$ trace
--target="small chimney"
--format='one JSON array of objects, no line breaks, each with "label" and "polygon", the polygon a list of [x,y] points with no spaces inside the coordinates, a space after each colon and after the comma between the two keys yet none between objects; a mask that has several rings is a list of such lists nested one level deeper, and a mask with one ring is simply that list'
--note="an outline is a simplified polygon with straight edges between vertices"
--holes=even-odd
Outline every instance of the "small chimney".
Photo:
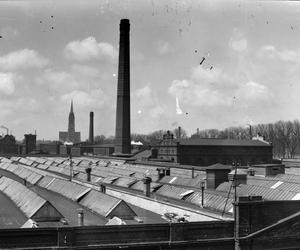
[{"label": "small chimney", "polygon": [[87,174],[87,181],[90,182],[91,180],[91,171],[92,171],[91,167],[86,168],[85,170]]},{"label": "small chimney", "polygon": [[178,139],[181,139],[181,127],[179,125],[178,130]]},{"label": "small chimney", "polygon": [[166,172],[165,168],[157,168],[158,176],[158,180],[162,179],[165,175],[166,177]]},{"label": "small chimney", "polygon": [[76,210],[78,211],[78,226],[84,226],[84,213],[83,209],[79,208],[81,209]]},{"label": "small chimney", "polygon": [[199,128],[197,128],[197,135],[199,135],[200,131],[199,133]]},{"label": "small chimney", "polygon": [[152,180],[150,177],[146,177],[143,179],[144,187],[144,193],[146,197],[150,197],[150,193],[151,191],[150,187]]},{"label": "small chimney", "polygon": [[193,166],[192,168],[192,178],[194,178],[194,176],[195,172],[194,174],[195,170]]},{"label": "small chimney", "polygon": [[248,168],[248,172],[249,176],[255,176],[255,170],[252,168]]},{"label": "small chimney", "polygon": [[206,168],[206,179],[207,189],[215,189],[222,183],[228,181],[228,174],[231,170],[231,166],[221,164],[217,163]]},{"label": "small chimney", "polygon": [[168,169],[165,169],[165,176],[170,176],[171,171],[170,168],[166,168]]},{"label": "small chimney", "polygon": [[92,112],[90,112],[90,117],[89,132],[89,143],[92,144],[94,143],[94,113]]},{"label": "small chimney", "polygon": [[101,183],[100,186],[101,192],[105,194],[106,192],[106,188],[105,184]]}]

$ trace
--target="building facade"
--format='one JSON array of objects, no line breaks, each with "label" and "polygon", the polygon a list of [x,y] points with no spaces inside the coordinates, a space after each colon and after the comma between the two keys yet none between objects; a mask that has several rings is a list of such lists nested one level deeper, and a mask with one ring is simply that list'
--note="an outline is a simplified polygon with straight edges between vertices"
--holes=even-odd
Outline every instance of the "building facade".
[{"label": "building facade", "polygon": [[76,132],[75,129],[75,116],[73,110],[73,101],[71,101],[71,105],[68,122],[68,131],[59,131],[59,141],[64,142],[68,141],[69,142],[78,143],[81,141],[81,137],[80,132]]},{"label": "building facade", "polygon": [[11,154],[9,153],[17,154],[19,152],[18,145],[16,143],[15,137],[12,135],[8,135],[8,134],[4,136],[0,136],[0,153],[4,153]]},{"label": "building facade", "polygon": [[158,144],[152,147],[157,150],[157,158],[163,160],[167,160],[185,165],[189,165],[208,166],[217,163],[230,164],[234,161],[238,161],[240,164],[245,165],[265,163],[271,163],[273,157],[272,150],[272,146],[268,143],[257,140],[246,140],[212,139],[174,139],[174,136],[168,132]]}]

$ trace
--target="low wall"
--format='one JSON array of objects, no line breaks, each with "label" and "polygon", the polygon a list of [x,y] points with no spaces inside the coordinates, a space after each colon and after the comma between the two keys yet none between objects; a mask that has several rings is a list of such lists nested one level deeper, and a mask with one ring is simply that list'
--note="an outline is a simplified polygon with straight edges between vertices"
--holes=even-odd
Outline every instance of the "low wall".
[{"label": "low wall", "polygon": [[197,223],[189,223],[159,224],[137,225],[111,226],[97,226],[79,227],[57,228],[14,229],[0,230],[0,248],[18,248],[47,247],[52,248],[81,247],[85,247],[97,249],[105,247],[107,249],[124,246],[125,247],[136,247],[143,250],[143,246],[148,249],[160,249],[164,246],[170,247],[175,246],[175,249],[187,249],[198,249],[203,246],[209,247],[206,249],[232,249],[233,245],[233,241],[232,237],[233,231],[233,222],[219,222],[209,223],[199,222]]}]

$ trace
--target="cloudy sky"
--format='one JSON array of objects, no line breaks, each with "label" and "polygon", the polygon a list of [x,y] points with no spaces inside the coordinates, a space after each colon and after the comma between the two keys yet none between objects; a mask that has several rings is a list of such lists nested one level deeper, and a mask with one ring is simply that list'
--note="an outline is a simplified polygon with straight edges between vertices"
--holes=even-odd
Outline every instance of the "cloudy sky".
[{"label": "cloudy sky", "polygon": [[[291,120],[300,118],[300,1],[187,1],[137,0],[63,1],[0,1],[0,124],[9,128],[18,139],[23,138],[24,133],[37,131],[38,139],[58,139],[58,130],[67,130],[67,121],[71,98],[73,98],[77,131],[81,131],[83,139],[87,139],[89,112],[95,111],[95,134],[114,135],[115,119],[119,31],[119,23],[121,18],[129,18],[131,25],[131,114],[132,132],[145,133],[160,129],[171,129],[180,125],[191,134],[198,129],[216,128],[220,129],[231,126],[272,122],[280,119]],[[203,56],[207,59],[200,65]]]}]

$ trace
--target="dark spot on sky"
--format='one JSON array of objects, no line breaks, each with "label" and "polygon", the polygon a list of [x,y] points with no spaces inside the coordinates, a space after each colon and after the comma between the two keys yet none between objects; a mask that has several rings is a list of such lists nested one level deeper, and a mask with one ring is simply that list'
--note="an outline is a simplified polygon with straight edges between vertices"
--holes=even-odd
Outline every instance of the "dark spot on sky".
[{"label": "dark spot on sky", "polygon": [[197,53],[197,50],[195,50],[195,53]]},{"label": "dark spot on sky", "polygon": [[42,23],[42,21],[39,22]]},{"label": "dark spot on sky", "polygon": [[188,115],[188,112],[186,112],[186,115]]},{"label": "dark spot on sky", "polygon": [[2,38],[1,34],[0,37],[1,38]]},{"label": "dark spot on sky", "polygon": [[51,29],[54,29],[54,27],[51,27]]},{"label": "dark spot on sky", "polygon": [[51,18],[53,18],[53,15],[51,15]]},{"label": "dark spot on sky", "polygon": [[181,28],[177,31],[179,31],[179,36],[181,36],[183,31]]},{"label": "dark spot on sky", "polygon": [[205,57],[202,57],[202,59],[200,63],[201,66],[202,64],[205,60]]}]

